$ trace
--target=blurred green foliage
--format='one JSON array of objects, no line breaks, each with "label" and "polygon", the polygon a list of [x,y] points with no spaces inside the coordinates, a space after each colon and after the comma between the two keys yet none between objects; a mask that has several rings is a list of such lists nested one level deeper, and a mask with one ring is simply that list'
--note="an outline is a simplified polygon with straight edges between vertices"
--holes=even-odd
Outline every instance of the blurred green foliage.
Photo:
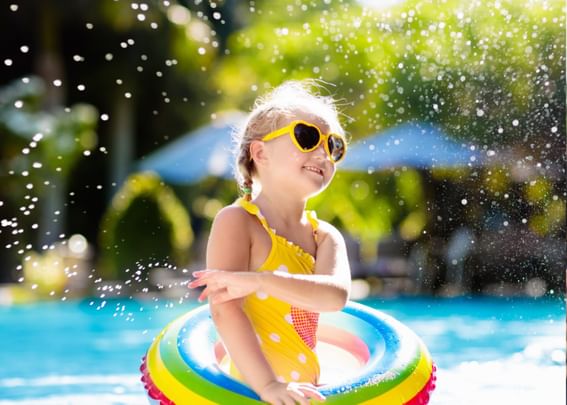
[{"label": "blurred green foliage", "polygon": [[[38,77],[30,77],[17,80],[6,86],[0,92],[0,131],[6,141],[6,156],[8,163],[4,170],[13,171],[20,175],[24,170],[41,177],[50,177],[56,174],[65,177],[69,175],[80,156],[95,148],[97,141],[97,136],[95,130],[98,117],[97,111],[89,104],[77,104],[68,108],[61,107],[53,111],[44,111],[41,107],[45,91],[45,83]],[[24,152],[13,147],[17,145],[25,148]],[[32,163],[40,163],[41,167],[34,167]]]},{"label": "blurred green foliage", "polygon": [[[10,245],[29,246],[35,245],[46,246],[60,238],[65,229],[64,223],[67,207],[65,203],[67,187],[70,177],[79,159],[90,152],[97,144],[96,130],[98,114],[94,107],[85,103],[78,103],[68,107],[62,106],[48,110],[41,107],[46,97],[46,85],[40,77],[31,76],[14,81],[0,90],[0,181],[2,185],[0,192],[0,200],[18,208],[23,215],[12,224],[18,233],[17,241],[12,240]],[[0,239],[8,243],[5,235],[0,235]],[[20,249],[19,256],[24,252]]]},{"label": "blurred green foliage", "polygon": [[390,234],[404,223],[402,234],[405,239],[414,240],[418,238],[425,227],[425,201],[422,180],[416,169],[404,168],[403,169],[367,174],[348,172],[339,172],[327,190],[309,201],[309,208],[315,209],[320,217],[331,222],[340,229],[344,230],[361,243],[361,250],[362,256],[368,259],[373,258],[376,252],[376,245],[379,240]]},{"label": "blurred green foliage", "polygon": [[[231,52],[218,66],[214,77],[217,85],[223,92],[222,106],[248,108],[256,95],[288,79],[315,77],[331,83],[329,91],[345,101],[344,112],[350,118],[347,127],[355,139],[402,122],[415,119],[437,122],[453,136],[489,145],[517,142],[522,133],[539,136],[537,129],[554,124],[559,112],[564,110],[564,74],[565,22],[560,1],[538,2],[502,1],[467,2],[453,0],[441,2],[407,1],[392,9],[376,10],[365,8],[353,1],[328,2],[323,5],[296,5],[289,1],[264,2],[257,6],[249,26],[232,34],[228,41]],[[546,116],[541,115],[545,104]]]},{"label": "blurred green foliage", "polygon": [[138,173],[130,176],[115,196],[103,218],[100,230],[101,262],[100,271],[104,278],[125,280],[133,277],[145,283],[149,267],[163,267],[186,264],[193,236],[188,213],[170,188],[166,186],[157,176],[151,173]]},{"label": "blurred green foliage", "polygon": [[[432,121],[454,138],[477,144],[483,152],[511,147],[516,154],[496,156],[497,166],[478,169],[447,169],[424,173],[406,166],[372,174],[339,172],[329,190],[309,203],[320,215],[361,241],[364,257],[372,256],[377,241],[397,229],[405,240],[417,240],[437,222],[432,197],[438,196],[438,208],[457,212],[481,231],[488,210],[512,212],[517,222],[541,235],[564,235],[565,65],[565,3],[558,0],[527,2],[516,0],[466,2],[462,0],[436,2],[408,0],[389,8],[364,7],[355,0],[298,1],[274,0],[204,2],[187,0],[143,3],[124,1],[70,2],[62,0],[46,0],[37,8],[26,2],[0,10],[1,33],[12,40],[0,43],[1,53],[7,55],[3,65],[0,98],[0,200],[8,213],[2,217],[18,219],[0,238],[24,257],[34,233],[59,238],[59,231],[51,226],[66,222],[52,214],[76,199],[82,205],[74,214],[86,223],[82,232],[99,227],[98,207],[90,205],[95,198],[77,198],[88,187],[99,200],[109,199],[120,184],[111,184],[107,154],[121,153],[114,143],[121,133],[112,126],[121,121],[120,104],[125,98],[131,107],[130,126],[138,159],[225,109],[249,110],[257,96],[288,79],[316,78],[327,83],[322,91],[337,97],[346,131],[354,141],[406,121]],[[155,177],[131,177],[119,194],[129,201],[126,208],[115,196],[103,222],[101,250],[108,258],[108,277],[123,278],[118,272],[153,254],[180,263],[192,239],[191,229],[182,230],[190,223],[173,196]],[[191,212],[194,229],[205,234],[217,209],[235,199],[238,193],[233,182],[208,178],[195,185],[174,189]],[[85,165],[76,183],[72,198],[65,185],[79,165]],[[62,93],[61,106],[45,103],[46,93]],[[105,152],[80,160],[98,144],[105,146]],[[435,187],[434,182],[449,185],[445,191]],[[34,213],[36,206],[43,206],[43,214]],[[41,217],[39,229],[30,227]],[[97,185],[107,184],[106,194]],[[42,81],[28,72],[44,76]]]}]

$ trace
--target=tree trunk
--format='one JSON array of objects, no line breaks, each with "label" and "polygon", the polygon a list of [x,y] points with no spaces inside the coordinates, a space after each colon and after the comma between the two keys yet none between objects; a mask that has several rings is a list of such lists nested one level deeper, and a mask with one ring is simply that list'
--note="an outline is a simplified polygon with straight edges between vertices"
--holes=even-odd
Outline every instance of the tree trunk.
[{"label": "tree trunk", "polygon": [[134,112],[133,101],[122,97],[118,96],[114,105],[113,114],[111,118],[113,124],[110,131],[110,141],[111,147],[110,151],[111,157],[111,168],[110,181],[114,186],[108,189],[113,190],[113,194],[118,190],[129,174],[133,163],[134,151]]},{"label": "tree trunk", "polygon": [[[48,111],[53,111],[64,104],[64,88],[65,82],[63,65],[58,47],[58,22],[52,0],[45,0],[38,3],[39,9],[38,13],[39,23],[38,35],[39,51],[36,63],[36,70],[46,83],[46,91],[43,108]],[[59,235],[63,232],[66,208],[65,203],[65,179],[57,173],[47,173],[46,176],[50,183],[47,187],[46,193],[42,198],[40,217],[40,228],[38,238],[39,246],[49,245],[57,241]],[[59,215],[54,214],[58,211]]]}]

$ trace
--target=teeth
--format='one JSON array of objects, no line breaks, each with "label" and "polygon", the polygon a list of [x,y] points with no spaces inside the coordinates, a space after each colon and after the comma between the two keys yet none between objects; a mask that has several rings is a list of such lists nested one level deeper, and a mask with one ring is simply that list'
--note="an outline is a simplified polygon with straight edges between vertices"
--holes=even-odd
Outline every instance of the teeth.
[{"label": "teeth", "polygon": [[318,174],[322,175],[322,170],[319,169],[314,167],[307,166],[303,167],[307,170],[314,172]]}]

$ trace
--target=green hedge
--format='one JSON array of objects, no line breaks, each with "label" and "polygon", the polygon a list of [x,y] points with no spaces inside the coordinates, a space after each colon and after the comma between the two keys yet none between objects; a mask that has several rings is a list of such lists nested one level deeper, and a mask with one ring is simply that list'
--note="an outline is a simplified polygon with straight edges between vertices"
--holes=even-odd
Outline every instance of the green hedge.
[{"label": "green hedge", "polygon": [[[188,213],[171,189],[165,185],[158,176],[152,173],[137,173],[130,176],[115,196],[102,221],[100,233],[101,259],[101,274],[105,279],[142,281],[146,280],[148,268],[158,263],[162,266],[169,265],[182,265],[186,263],[190,246],[193,240],[193,234]],[[134,276],[137,270],[141,270],[141,275]]]}]

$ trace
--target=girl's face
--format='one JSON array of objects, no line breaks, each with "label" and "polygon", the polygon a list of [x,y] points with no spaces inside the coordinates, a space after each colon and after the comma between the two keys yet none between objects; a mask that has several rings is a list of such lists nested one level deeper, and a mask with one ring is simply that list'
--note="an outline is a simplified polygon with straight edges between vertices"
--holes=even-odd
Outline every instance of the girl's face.
[{"label": "girl's face", "polygon": [[[283,185],[293,193],[297,193],[302,197],[310,197],[319,193],[328,186],[336,171],[335,165],[327,154],[322,142],[315,150],[308,152],[301,152],[294,144],[290,136],[286,135],[265,142],[265,147],[268,158],[268,170],[270,178],[268,181]],[[281,121],[279,128],[283,127],[295,120],[302,120],[318,127],[323,134],[329,133],[330,129],[328,124],[319,117],[310,113],[296,112],[294,116]]]}]

